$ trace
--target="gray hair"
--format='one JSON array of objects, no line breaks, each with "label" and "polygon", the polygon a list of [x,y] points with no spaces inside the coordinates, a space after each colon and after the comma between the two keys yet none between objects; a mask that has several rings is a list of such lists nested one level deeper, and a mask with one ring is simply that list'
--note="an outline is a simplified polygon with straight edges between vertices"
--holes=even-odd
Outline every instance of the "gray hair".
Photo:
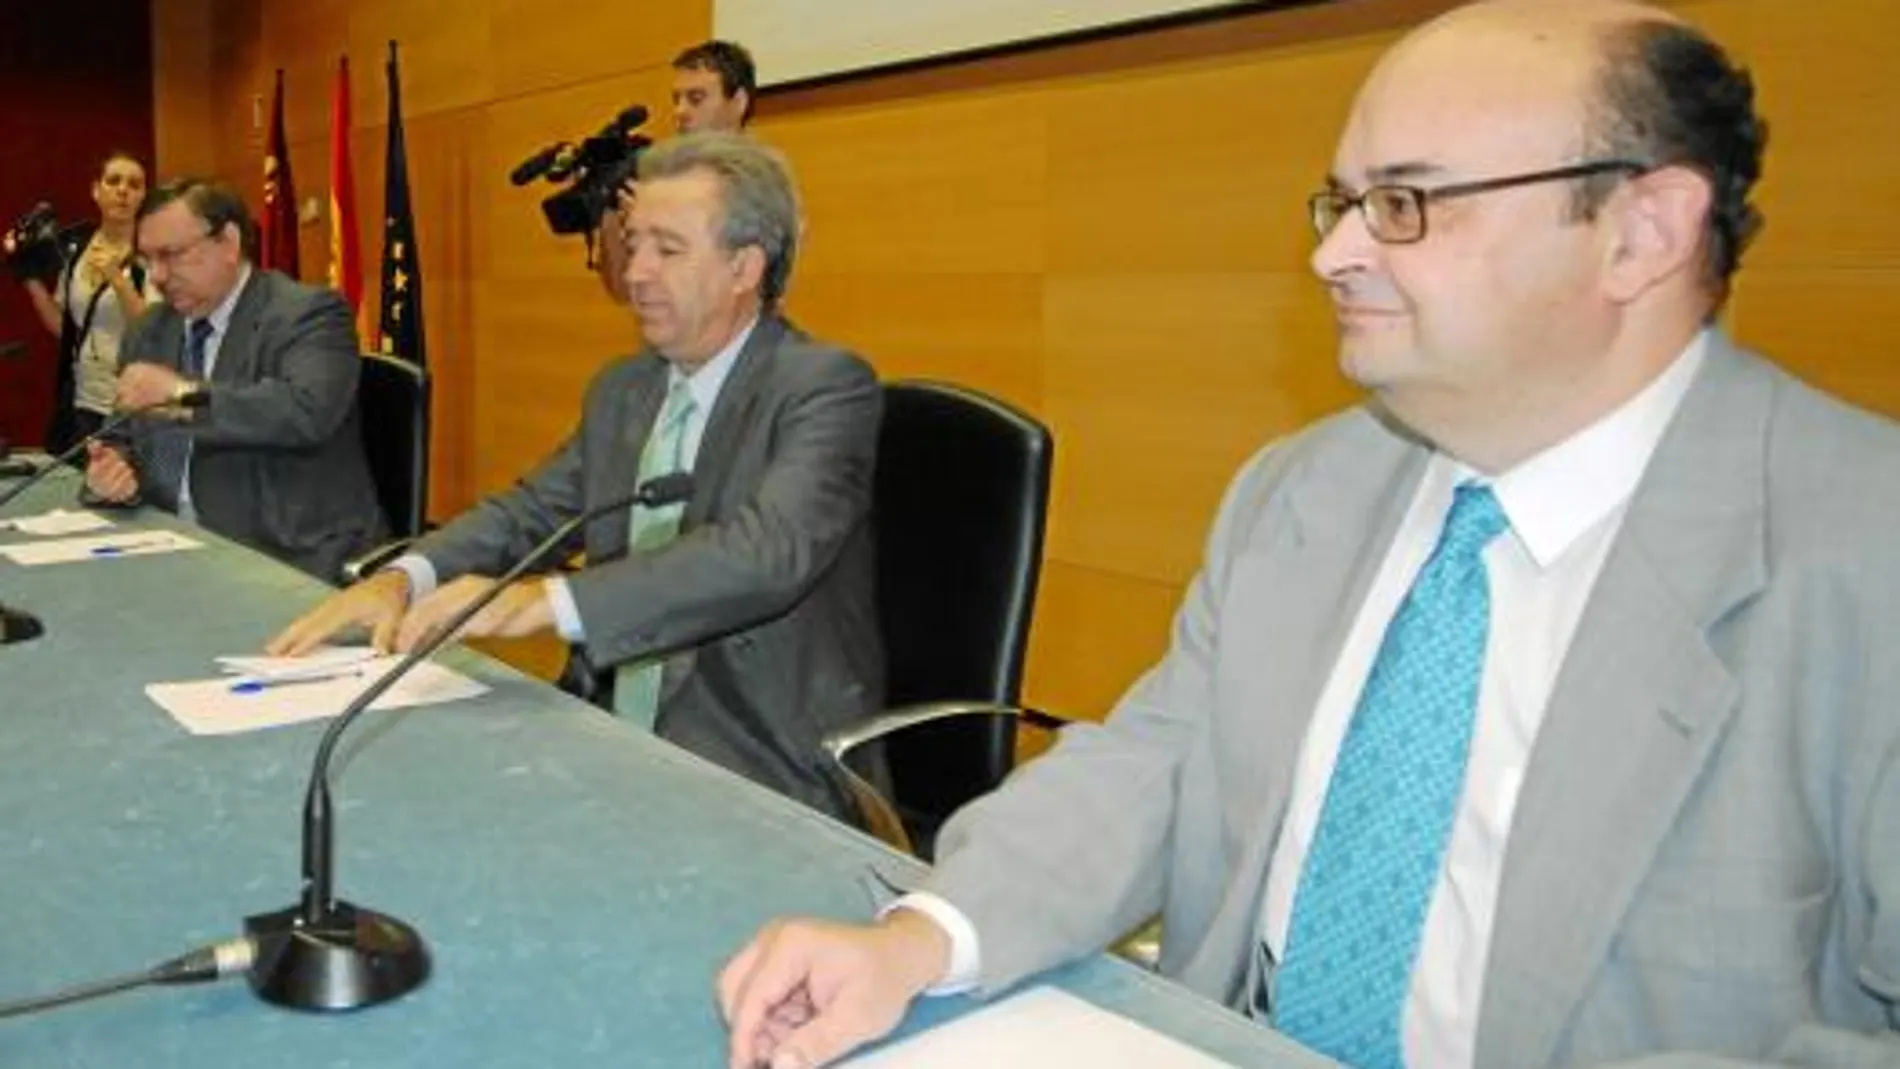
[{"label": "gray hair", "polygon": [[643,181],[683,176],[694,171],[707,171],[719,179],[723,194],[720,242],[729,252],[756,245],[765,256],[766,264],[761,283],[761,300],[767,308],[776,305],[786,290],[796,256],[799,233],[800,206],[789,166],[781,154],[746,135],[722,132],[685,134],[653,145],[641,155],[638,178]]}]

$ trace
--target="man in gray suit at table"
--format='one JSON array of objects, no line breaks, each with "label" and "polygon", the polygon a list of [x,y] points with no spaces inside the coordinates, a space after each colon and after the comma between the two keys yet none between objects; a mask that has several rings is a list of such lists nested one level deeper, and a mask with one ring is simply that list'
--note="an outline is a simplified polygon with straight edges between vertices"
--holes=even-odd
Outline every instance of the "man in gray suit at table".
[{"label": "man in gray suit at table", "polygon": [[349,310],[338,295],[252,266],[255,228],[237,192],[219,183],[187,176],[152,190],[141,207],[136,240],[150,277],[164,297],[125,335],[116,403],[122,409],[160,403],[188,392],[203,392],[205,404],[133,421],[124,439],[91,447],[86,477],[89,490],[106,501],[146,500],[329,581],[338,579],[343,562],[379,543],[388,533],[363,450],[357,403],[360,357]]},{"label": "man in gray suit at table", "polygon": [[795,190],[779,154],[737,134],[698,134],[659,143],[646,152],[629,221],[626,278],[647,348],[599,372],[586,393],[579,430],[526,479],[417,543],[406,558],[315,608],[268,644],[272,653],[297,654],[349,626],[368,626],[377,645],[409,648],[494,584],[492,580],[563,523],[661,474],[689,470],[695,489],[684,507],[614,511],[585,526],[586,567],[570,575],[521,581],[470,622],[470,635],[523,636],[553,630],[576,645],[588,669],[614,669],[611,694],[598,700],[671,741],[823,811],[852,820],[856,812],[826,770],[822,736],[881,707],[884,663],[875,614],[869,510],[882,393],[872,369],[857,356],[807,337],[778,312],[792,270],[800,227]]},{"label": "man in gray suit at table", "polygon": [[1357,1069],[1528,1069],[1606,1064],[1900,1066],[1900,655],[1900,430],[1800,383],[1712,327],[1759,215],[1748,205],[1764,142],[1749,80],[1709,39],[1660,10],[1629,3],[1499,2],[1457,9],[1390,51],[1362,88],[1311,216],[1321,240],[1312,262],[1337,306],[1342,365],[1371,401],[1270,446],[1244,468],[1226,496],[1165,656],[1102,725],[1071,728],[1057,748],[948,824],[929,880],[869,928],[790,920],[771,925],[726,966],[717,991],[732,1031],[731,1066],[813,1066],[890,1029],[919,991],[968,986],[985,995],[1103,946],[1159,911],[1163,973]]}]

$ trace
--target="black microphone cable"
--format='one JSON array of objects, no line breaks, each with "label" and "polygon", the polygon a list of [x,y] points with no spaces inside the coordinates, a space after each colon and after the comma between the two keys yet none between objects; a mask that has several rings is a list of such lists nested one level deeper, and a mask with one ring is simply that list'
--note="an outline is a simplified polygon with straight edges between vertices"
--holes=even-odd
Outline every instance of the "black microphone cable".
[{"label": "black microphone cable", "polygon": [[249,937],[238,937],[202,947],[143,970],[107,979],[78,984],[43,995],[11,1001],[0,1001],[0,1019],[23,1016],[146,986],[191,984],[212,981],[244,973],[250,967],[255,953],[254,943]]}]

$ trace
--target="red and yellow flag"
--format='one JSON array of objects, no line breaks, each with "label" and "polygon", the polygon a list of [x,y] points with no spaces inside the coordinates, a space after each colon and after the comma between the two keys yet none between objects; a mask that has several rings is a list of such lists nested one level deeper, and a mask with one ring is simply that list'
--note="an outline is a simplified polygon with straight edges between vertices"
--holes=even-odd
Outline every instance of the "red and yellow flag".
[{"label": "red and yellow flag", "polygon": [[340,59],[333,100],[331,123],[330,180],[330,249],[329,284],[340,292],[357,320],[359,338],[364,335],[360,324],[363,285],[358,235],[358,225],[350,147],[351,119],[348,58]]}]

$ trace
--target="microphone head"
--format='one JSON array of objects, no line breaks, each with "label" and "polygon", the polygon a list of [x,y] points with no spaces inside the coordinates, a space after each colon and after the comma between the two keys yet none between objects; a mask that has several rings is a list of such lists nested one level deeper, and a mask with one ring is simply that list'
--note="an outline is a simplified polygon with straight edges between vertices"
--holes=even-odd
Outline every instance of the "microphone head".
[{"label": "microphone head", "polygon": [[677,471],[655,477],[640,485],[636,493],[636,502],[645,508],[659,508],[682,502],[690,498],[694,490],[694,476],[689,472]]},{"label": "microphone head", "polygon": [[524,186],[547,172],[565,146],[566,142],[558,142],[544,148],[525,160],[510,172],[509,179],[514,186]]},{"label": "microphone head", "polygon": [[624,136],[628,132],[642,125],[648,119],[648,109],[641,104],[634,104],[619,113],[603,132],[612,137]]},{"label": "microphone head", "polygon": [[173,406],[191,409],[202,408],[208,405],[210,398],[208,390],[202,386],[198,386],[172,399]]}]

